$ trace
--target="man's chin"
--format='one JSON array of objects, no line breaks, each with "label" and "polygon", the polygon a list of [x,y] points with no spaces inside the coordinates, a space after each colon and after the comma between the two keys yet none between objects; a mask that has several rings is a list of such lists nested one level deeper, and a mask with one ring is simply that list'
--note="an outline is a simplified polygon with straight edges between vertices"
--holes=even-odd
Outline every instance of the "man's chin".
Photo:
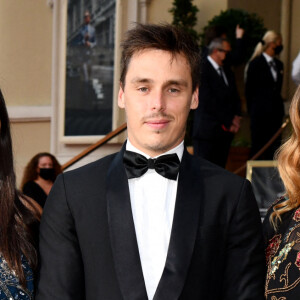
[{"label": "man's chin", "polygon": [[145,148],[152,153],[155,153],[155,155],[158,155],[167,151],[171,149],[172,147],[171,145],[166,143],[163,141],[158,141],[160,142],[155,142],[147,144]]}]

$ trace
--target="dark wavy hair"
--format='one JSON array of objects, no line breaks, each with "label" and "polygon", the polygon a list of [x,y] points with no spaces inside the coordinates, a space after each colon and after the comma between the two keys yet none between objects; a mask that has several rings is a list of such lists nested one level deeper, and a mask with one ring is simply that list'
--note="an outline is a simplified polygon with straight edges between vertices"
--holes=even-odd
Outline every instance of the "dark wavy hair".
[{"label": "dark wavy hair", "polygon": [[26,280],[21,261],[21,253],[25,256],[30,266],[35,270],[38,264],[37,253],[37,230],[40,217],[40,212],[35,208],[31,202],[24,197],[17,191],[16,184],[16,179],[13,164],[13,155],[9,119],[4,99],[0,89],[0,211],[0,250],[9,267],[14,270],[22,286],[26,288]]},{"label": "dark wavy hair", "polygon": [[121,58],[121,71],[120,82],[123,88],[125,87],[125,79],[130,61],[133,55],[141,51],[149,49],[154,49],[163,50],[171,53],[174,58],[176,54],[182,54],[186,59],[191,69],[192,85],[193,92],[199,84],[200,64],[200,50],[195,40],[187,32],[180,28],[169,24],[136,24],[135,27],[127,32],[121,46],[123,50]]},{"label": "dark wavy hair", "polygon": [[55,157],[55,156],[47,152],[43,152],[36,154],[29,162],[25,168],[25,169],[23,177],[21,184],[21,190],[27,182],[32,181],[38,178],[37,167],[38,167],[39,159],[46,156],[46,157],[50,157],[52,161],[54,170],[55,170],[55,179],[62,171],[61,166]]}]

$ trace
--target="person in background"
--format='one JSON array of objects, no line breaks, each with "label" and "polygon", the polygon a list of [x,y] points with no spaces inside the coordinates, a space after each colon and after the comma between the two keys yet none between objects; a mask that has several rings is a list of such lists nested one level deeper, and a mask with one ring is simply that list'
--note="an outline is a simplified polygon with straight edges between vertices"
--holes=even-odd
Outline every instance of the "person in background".
[{"label": "person in background", "polygon": [[84,24],[80,30],[80,33],[79,44],[84,46],[88,48],[93,48],[96,44],[95,28],[90,24],[91,22],[91,16],[89,11],[85,11],[84,16]]},{"label": "person in background", "polygon": [[56,178],[61,172],[61,166],[55,157],[51,154],[46,152],[42,152],[35,155],[30,161],[27,165],[25,169],[24,174],[21,185],[21,188],[24,194],[36,201],[42,208],[44,207],[47,197],[51,189]]},{"label": "person in background", "polygon": [[300,50],[297,56],[293,62],[292,69],[292,78],[295,84],[298,85],[300,84]]},{"label": "person in background", "polygon": [[[240,64],[243,63],[244,57],[245,47],[244,38],[243,38],[245,31],[238,23],[235,30],[235,45],[231,52],[227,55],[226,62],[227,65],[230,66],[234,65],[235,66]],[[212,25],[206,29],[204,35],[204,45],[201,50],[201,55],[202,59],[204,59],[209,55],[208,52],[208,47],[209,45],[212,41],[213,40],[217,38],[227,39],[227,29],[224,27],[220,25]]]},{"label": "person in background", "polygon": [[[250,123],[252,146],[251,145],[250,157],[256,154],[273,136],[281,126],[284,113],[283,99],[281,95],[281,91],[283,79],[283,64],[280,60],[276,58],[281,52],[283,48],[281,35],[273,31],[267,31],[262,39],[257,45],[246,69],[245,97],[246,96],[248,112],[250,116]],[[281,135],[274,142],[259,158],[263,160],[273,160],[275,152],[281,144]]]},{"label": "person in background", "polygon": [[13,164],[13,155],[9,119],[3,95],[0,90],[0,299],[7,299],[32,300],[34,297],[34,282],[38,264],[37,244],[38,240],[38,229],[41,212],[41,208],[33,201],[22,195],[17,191],[16,184],[16,179]]},{"label": "person in background", "polygon": [[79,51],[80,55],[79,59],[82,61],[82,66],[83,78],[85,82],[89,82],[91,80],[92,50],[96,45],[96,32],[95,28],[91,24],[91,16],[89,11],[85,11],[84,16],[84,23],[80,30],[79,34],[79,38],[80,53]]},{"label": "person in background", "polygon": [[240,127],[241,114],[240,107],[240,100],[236,86],[234,74],[228,66],[224,66],[224,62],[232,47],[227,40],[216,38],[210,44],[208,48],[208,56],[203,60],[200,77],[199,96],[199,104],[194,113],[193,132],[193,138],[194,154],[202,157],[224,168],[225,168],[231,143],[235,133],[237,133]]},{"label": "person in background", "polygon": [[300,87],[298,87],[291,104],[290,109],[290,117],[293,128],[293,133],[286,143],[282,145],[278,152],[277,158],[278,160],[278,169],[286,189],[286,195],[275,202],[268,211],[263,223],[266,251],[267,271],[265,289],[265,295],[268,300],[278,299],[298,300],[300,296],[300,167],[300,91]]}]

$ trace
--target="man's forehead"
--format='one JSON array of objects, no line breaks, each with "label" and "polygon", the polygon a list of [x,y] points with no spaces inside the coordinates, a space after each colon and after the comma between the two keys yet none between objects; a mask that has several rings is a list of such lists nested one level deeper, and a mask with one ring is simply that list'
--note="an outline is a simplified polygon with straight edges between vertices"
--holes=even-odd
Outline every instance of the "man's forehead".
[{"label": "man's forehead", "polygon": [[130,70],[131,66],[132,65],[145,66],[145,65],[151,69],[152,67],[156,69],[156,65],[154,65],[158,62],[156,61],[161,62],[161,68],[172,68],[174,65],[179,64],[179,68],[185,68],[183,69],[189,68],[190,70],[190,66],[185,56],[179,53],[172,53],[168,51],[162,50],[152,49],[148,49],[146,50],[140,51],[133,54],[129,61],[128,66],[128,71]]},{"label": "man's forehead", "polygon": [[145,48],[147,49],[142,49],[135,52],[133,54],[131,58],[131,60],[134,59],[139,58],[146,55],[152,56],[156,54],[157,53],[161,53],[165,55],[169,56],[170,62],[170,64],[172,64],[174,60],[180,59],[184,59],[187,64],[188,64],[188,61],[186,57],[183,53],[177,52],[173,52],[165,50],[153,48]]}]

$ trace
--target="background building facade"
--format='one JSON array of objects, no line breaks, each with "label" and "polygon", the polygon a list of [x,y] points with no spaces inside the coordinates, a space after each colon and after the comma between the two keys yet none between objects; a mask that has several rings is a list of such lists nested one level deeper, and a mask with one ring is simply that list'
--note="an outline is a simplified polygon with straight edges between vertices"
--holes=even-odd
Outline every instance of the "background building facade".
[{"label": "background building facade", "polygon": [[[12,124],[13,141],[18,182],[20,181],[24,167],[31,157],[40,151],[51,151],[63,164],[99,138],[94,136],[82,136],[66,137],[64,130],[65,118],[64,112],[65,106],[67,63],[66,59],[68,46],[79,32],[85,10],[89,10],[93,17],[93,25],[101,34],[96,37],[99,57],[100,62],[94,65],[94,74],[100,73],[103,78],[103,70],[100,66],[106,66],[105,73],[111,84],[111,99],[109,103],[112,117],[111,124],[113,129],[125,122],[125,114],[117,109],[117,99],[120,53],[119,45],[124,32],[135,22],[172,22],[172,16],[168,11],[172,6],[172,0],[51,0],[2,0],[0,4],[0,34],[2,38],[0,56],[0,86],[6,99]],[[210,19],[224,10],[231,8],[237,8],[256,13],[263,18],[266,28],[281,31],[283,38],[284,50],[280,56],[285,65],[285,78],[283,95],[288,101],[296,88],[290,78],[291,65],[300,48],[299,32],[300,28],[300,18],[298,14],[300,10],[300,0],[265,0],[263,6],[260,0],[194,0],[194,4],[199,8],[197,25],[195,29],[200,32]],[[125,133],[122,136],[90,155],[75,166],[76,167],[118,150],[125,137]],[[95,80],[93,89],[101,94],[99,87],[103,83]]]}]

